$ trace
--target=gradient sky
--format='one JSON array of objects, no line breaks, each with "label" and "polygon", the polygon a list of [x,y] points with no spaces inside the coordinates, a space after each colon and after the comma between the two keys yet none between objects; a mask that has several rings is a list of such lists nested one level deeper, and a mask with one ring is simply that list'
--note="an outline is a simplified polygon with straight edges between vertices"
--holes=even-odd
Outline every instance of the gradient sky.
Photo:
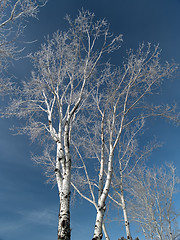
[{"label": "gradient sky", "polygon": [[[54,31],[67,29],[67,24],[64,18],[66,14],[70,14],[74,18],[77,14],[78,9],[83,8],[95,13],[96,18],[106,18],[110,24],[111,33],[119,34],[123,34],[123,43],[120,55],[116,53],[113,63],[118,64],[122,62],[122,56],[128,48],[134,49],[138,47],[139,42],[151,42],[153,45],[159,43],[162,50],[162,61],[174,59],[178,63],[180,63],[180,0],[49,0],[47,5],[41,9],[37,19],[30,19],[26,24],[23,41],[29,42],[37,39],[36,43],[26,44],[26,52],[35,52],[48,34],[51,36]],[[57,229],[57,219],[59,204],[57,189],[45,184],[45,178],[42,174],[41,168],[34,166],[30,158],[32,152],[39,147],[30,142],[27,136],[13,136],[9,128],[18,123],[15,119],[8,120],[0,119],[0,125],[1,129],[0,134],[0,240],[48,240],[56,239]],[[178,173],[180,172],[180,128],[175,127],[163,121],[153,121],[146,127],[145,138],[156,136],[158,140],[164,143],[163,147],[155,151],[150,158],[149,163],[150,165],[173,161]],[[83,240],[92,238],[95,218],[95,209],[82,199],[78,199],[80,204],[73,203],[71,208],[72,216],[71,226],[72,228],[72,240]],[[176,102],[180,104],[180,76],[178,75],[174,80],[166,83],[161,89],[161,96],[156,96],[155,101],[161,101],[167,103],[172,103]],[[31,65],[25,58],[16,63],[10,68],[10,72],[14,74],[19,82],[20,81],[30,76]],[[124,234],[123,228],[117,221],[112,224],[108,224],[109,232],[112,240],[116,240]],[[180,194],[176,196],[176,205],[178,208],[178,201]],[[139,234],[135,233],[134,238]]]}]

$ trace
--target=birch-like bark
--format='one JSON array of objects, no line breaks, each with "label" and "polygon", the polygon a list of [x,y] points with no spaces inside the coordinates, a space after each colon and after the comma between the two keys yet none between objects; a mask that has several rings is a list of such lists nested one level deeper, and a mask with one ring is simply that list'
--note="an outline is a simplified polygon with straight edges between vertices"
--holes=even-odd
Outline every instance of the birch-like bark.
[{"label": "birch-like bark", "polygon": [[[71,179],[70,171],[65,169],[69,163],[67,164],[67,161],[69,157],[65,157],[68,155],[64,154],[62,142],[57,142],[57,149],[56,166],[55,171],[57,186],[58,186],[60,205],[59,210],[58,229],[58,240],[70,240],[71,236],[70,225],[70,177]],[[68,151],[69,153],[69,148]]]},{"label": "birch-like bark", "polygon": [[[69,121],[66,121],[65,125],[64,134],[64,149],[65,155],[61,157],[58,161],[62,161],[62,169],[63,167],[62,173],[62,177],[60,191],[59,195],[60,199],[59,219],[58,228],[58,240],[70,240],[71,238],[70,219],[70,195],[71,175],[71,160],[69,148],[69,138],[70,132],[69,134],[70,129],[69,125]],[[59,148],[60,152],[63,150]]]},{"label": "birch-like bark", "polygon": [[[106,208],[106,207],[105,203],[109,192],[112,179],[113,169],[113,163],[114,151],[120,138],[122,132],[124,119],[126,110],[127,100],[129,91],[127,91],[126,96],[124,101],[123,112],[121,119],[120,127],[114,142],[113,144],[113,135],[115,130],[116,116],[117,112],[117,108],[119,101],[120,97],[118,97],[113,107],[111,124],[109,126],[109,154],[108,167],[105,184],[103,189],[99,189],[98,207],[94,231],[94,235],[92,240],[101,240],[103,236],[102,233],[102,228],[104,215]],[[101,139],[102,143],[101,148],[101,159],[100,170],[105,168],[104,167],[104,115],[102,115],[101,126]],[[102,178],[99,178],[99,186],[102,186]],[[102,165],[103,162],[103,167]]]},{"label": "birch-like bark", "polygon": [[121,162],[120,163],[120,189],[121,193],[120,195],[121,201],[121,205],[123,213],[125,226],[127,239],[132,240],[130,229],[130,223],[129,223],[127,211],[126,204],[124,196],[123,181],[123,176]]},{"label": "birch-like bark", "polygon": [[123,213],[125,226],[127,239],[133,240],[132,239],[130,229],[130,224],[128,218],[126,205],[124,197],[123,189],[121,187],[121,201]]},{"label": "birch-like bark", "polygon": [[59,215],[58,232],[58,240],[70,240],[71,238],[70,220],[70,189],[69,185],[70,179],[70,175],[66,175],[63,180],[62,185],[62,190],[60,193],[60,206]]},{"label": "birch-like bark", "polygon": [[[150,44],[144,55],[143,50],[143,45],[138,49],[137,56],[133,53],[128,55],[128,62],[124,64],[125,73],[122,75],[119,71],[109,70],[102,71],[102,64],[99,70],[97,65],[102,55],[107,52],[108,54],[121,47],[122,36],[113,37],[109,32],[109,26],[105,20],[99,21],[93,24],[93,17],[95,16],[87,11],[82,10],[74,21],[67,17],[70,24],[70,28],[67,33],[59,32],[54,35],[52,40],[49,39],[47,44],[43,44],[42,49],[32,56],[36,67],[37,72],[32,74],[32,79],[28,82],[24,82],[22,89],[17,99],[13,100],[7,111],[10,115],[27,119],[27,125],[23,128],[22,132],[27,133],[34,138],[41,137],[45,130],[51,135],[51,141],[47,135],[47,143],[51,142],[56,143],[57,147],[56,163],[52,165],[54,171],[55,166],[56,181],[58,186],[60,202],[58,233],[58,240],[70,240],[70,193],[71,171],[70,140],[71,129],[73,138],[81,137],[81,133],[76,135],[74,122],[78,119],[77,114],[84,118],[95,109],[92,101],[86,105],[87,99],[95,91],[102,86],[103,91],[97,95],[99,108],[98,109],[101,113],[101,141],[97,136],[97,143],[101,143],[101,153],[97,157],[100,164],[100,170],[98,186],[99,187],[98,202],[95,198],[89,177],[87,180],[92,198],[90,202],[94,204],[97,210],[97,214],[93,239],[100,240],[102,236],[103,219],[106,207],[105,204],[111,184],[113,167],[113,155],[116,147],[121,138],[123,130],[128,126],[145,117],[156,115],[156,107],[151,109],[149,114],[148,107],[138,103],[147,93],[151,93],[151,86],[155,84],[159,84],[159,80],[175,70],[173,66],[159,67],[158,47],[150,57]],[[135,109],[136,104],[139,110],[135,113],[130,114],[128,113]],[[96,115],[92,121],[97,124],[100,122]],[[49,127],[47,126],[46,113],[48,116]],[[59,130],[55,131],[59,122]],[[79,125],[76,132],[80,132]],[[88,125],[87,119],[84,125]],[[86,177],[86,168],[84,167]],[[100,109],[104,109],[102,113]],[[94,43],[98,40],[97,44]]]},{"label": "birch-like bark", "polygon": [[96,219],[95,225],[93,239],[91,240],[101,240],[103,236],[102,231],[103,220],[106,208],[106,204],[105,204],[109,191],[111,183],[112,177],[112,168],[113,154],[114,152],[111,148],[111,151],[109,155],[108,170],[108,171],[104,188],[103,187],[103,191],[98,200],[98,205]]},{"label": "birch-like bark", "polygon": [[99,179],[99,187],[98,192],[99,190],[98,197],[99,199],[101,195],[103,190],[103,184],[104,168],[104,152],[105,148],[104,135],[104,113],[101,112],[102,117],[101,122],[101,157],[100,164]]}]

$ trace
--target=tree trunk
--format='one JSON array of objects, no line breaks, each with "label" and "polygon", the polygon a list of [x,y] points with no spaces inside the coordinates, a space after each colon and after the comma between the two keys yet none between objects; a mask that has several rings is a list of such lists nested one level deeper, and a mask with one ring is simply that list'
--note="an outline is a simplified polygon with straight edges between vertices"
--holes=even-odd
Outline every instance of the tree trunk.
[{"label": "tree trunk", "polygon": [[121,201],[123,213],[125,225],[126,232],[127,238],[128,240],[132,240],[131,234],[130,231],[130,227],[127,214],[126,204],[125,202],[123,190],[121,188]]},{"label": "tree trunk", "polygon": [[101,240],[103,236],[102,231],[102,227],[103,219],[105,211],[105,204],[102,205],[104,206],[99,206],[97,212],[96,220],[95,225],[93,239],[91,240]]},{"label": "tree trunk", "polygon": [[99,198],[98,203],[98,207],[97,212],[95,225],[93,239],[91,240],[101,240],[103,236],[102,231],[103,220],[106,208],[106,206],[105,204],[108,194],[111,183],[112,177],[112,166],[113,154],[113,150],[111,150],[109,155],[108,168],[108,172],[106,178],[106,182],[104,188],[100,197]]},{"label": "tree trunk", "polygon": [[58,232],[58,240],[70,240],[71,238],[70,220],[70,193],[69,178],[67,175],[63,181],[63,189],[61,193],[60,194],[60,206],[59,215]]},{"label": "tree trunk", "polygon": [[70,218],[70,193],[71,173],[71,160],[69,150],[69,143],[67,139],[65,138],[69,135],[65,131],[65,134],[64,149],[63,146],[60,142],[58,143],[57,144],[57,154],[56,167],[55,171],[57,184],[58,185],[60,204],[59,212],[58,233],[58,240],[69,240],[71,239]]},{"label": "tree trunk", "polygon": [[121,202],[123,213],[125,226],[126,234],[128,240],[132,240],[130,229],[130,226],[128,218],[126,204],[124,196],[123,182],[123,178],[122,167],[121,162],[119,162],[120,166],[120,185],[121,195],[120,193]]}]

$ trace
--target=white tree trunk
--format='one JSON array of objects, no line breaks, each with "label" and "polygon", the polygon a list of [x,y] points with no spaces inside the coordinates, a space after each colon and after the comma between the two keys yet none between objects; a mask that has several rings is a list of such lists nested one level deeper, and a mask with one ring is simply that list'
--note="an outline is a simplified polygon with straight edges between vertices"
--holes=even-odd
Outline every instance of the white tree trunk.
[{"label": "white tree trunk", "polygon": [[65,126],[64,137],[64,151],[61,143],[57,143],[57,155],[56,168],[55,170],[57,183],[59,192],[60,204],[59,214],[58,231],[58,240],[69,240],[71,239],[70,218],[70,196],[71,176],[71,159],[69,149],[69,122],[66,122]]},{"label": "white tree trunk", "polygon": [[119,162],[120,166],[120,186],[121,194],[120,192],[121,205],[123,213],[125,226],[126,233],[127,239],[132,240],[130,229],[130,223],[129,223],[127,211],[126,204],[124,196],[123,180],[123,174],[121,161]]},{"label": "white tree trunk", "polygon": [[109,155],[108,168],[108,173],[107,173],[105,185],[103,189],[102,193],[99,197],[98,201],[98,205],[96,219],[95,225],[93,239],[91,240],[101,240],[103,236],[102,232],[102,228],[104,215],[106,208],[105,202],[107,198],[109,191],[111,183],[112,177],[112,170],[113,172],[112,165],[113,155],[113,151],[112,148]]},{"label": "white tree trunk", "polygon": [[70,192],[69,179],[69,175],[68,177],[67,175],[63,181],[63,189],[61,193],[60,194],[60,206],[59,215],[58,232],[58,240],[70,240],[71,236],[70,223]]},{"label": "white tree trunk", "polygon": [[126,204],[124,196],[123,182],[123,178],[122,167],[121,162],[119,162],[120,166],[120,186],[121,192],[120,196],[121,200],[121,205],[123,212],[125,227],[127,239],[132,240],[130,229],[130,223],[129,223],[127,211]]},{"label": "white tree trunk", "polygon": [[130,231],[130,224],[129,224],[127,212],[126,205],[124,197],[124,194],[122,190],[121,193],[121,201],[123,213],[125,225],[126,232],[127,238],[128,240],[132,240],[131,234]]},{"label": "white tree trunk", "polygon": [[94,229],[94,235],[92,240],[101,240],[103,236],[102,231],[102,227],[103,219],[105,211],[105,205],[103,202],[103,205],[98,207],[96,218],[95,228]]}]

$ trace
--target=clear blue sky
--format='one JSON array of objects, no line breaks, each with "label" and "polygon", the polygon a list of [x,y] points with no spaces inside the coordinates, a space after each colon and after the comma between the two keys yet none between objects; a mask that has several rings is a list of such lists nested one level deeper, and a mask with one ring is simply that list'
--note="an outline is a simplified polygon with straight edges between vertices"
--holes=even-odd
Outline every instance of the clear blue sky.
[{"label": "clear blue sky", "polygon": [[[44,40],[44,36],[51,35],[54,31],[67,29],[67,25],[64,18],[67,13],[74,17],[77,15],[77,10],[83,8],[94,12],[97,18],[105,18],[110,22],[111,31],[117,34],[122,33],[124,40],[121,53],[125,53],[125,50],[129,48],[137,48],[139,42],[151,42],[153,45],[159,43],[162,50],[162,61],[174,59],[178,63],[180,63],[180,0],[49,0],[48,4],[41,10],[38,16],[39,20],[31,19],[26,24],[27,26],[24,33],[24,40],[29,42],[37,39],[37,42],[26,46],[26,52],[36,51]],[[45,240],[56,239],[57,227],[57,219],[59,204],[58,196],[56,188],[52,189],[50,185],[44,184],[46,179],[43,175],[40,167],[35,167],[30,159],[30,152],[39,147],[31,144],[26,136],[12,136],[9,128],[17,124],[17,121],[0,119],[0,125],[1,129],[0,134],[0,240]],[[151,156],[150,165],[157,164],[167,161],[173,161],[177,168],[177,172],[180,172],[180,129],[170,125],[163,121],[156,121],[151,123],[144,136],[150,137],[156,135],[157,139],[164,142],[164,146],[160,149],[156,150]],[[78,199],[80,205],[75,203],[71,206],[72,218],[71,224],[72,230],[72,240],[83,240],[92,238],[95,216],[95,210],[87,203],[81,199]],[[166,103],[170,103],[177,102],[180,106],[180,76],[177,76],[174,80],[166,83],[161,90],[161,95],[156,98]],[[21,60],[10,69],[19,81],[30,75],[31,67],[27,60]],[[115,240],[124,235],[122,227],[119,223],[114,223],[109,226],[111,239]],[[113,60],[116,64],[121,63],[122,58],[122,54],[116,55]],[[178,208],[178,196],[176,203]]]}]

